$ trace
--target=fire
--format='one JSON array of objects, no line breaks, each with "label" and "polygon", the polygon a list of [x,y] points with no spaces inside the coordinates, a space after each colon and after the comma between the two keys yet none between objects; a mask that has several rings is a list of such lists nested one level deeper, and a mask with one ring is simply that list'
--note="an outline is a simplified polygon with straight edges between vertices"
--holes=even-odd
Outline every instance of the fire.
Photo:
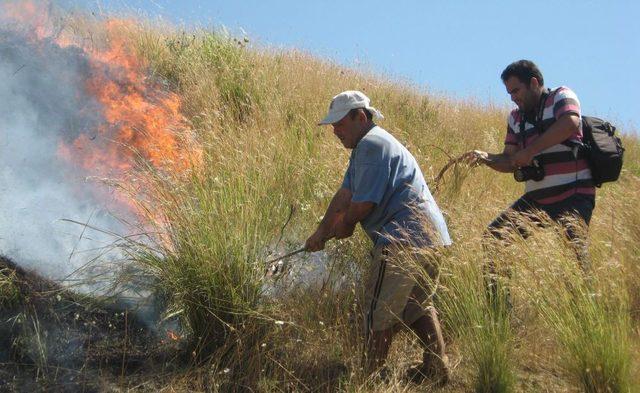
[{"label": "fire", "polygon": [[[91,62],[93,76],[86,84],[86,88],[102,105],[106,124],[99,128],[99,135],[118,143],[111,143],[107,149],[99,152],[86,148],[90,142],[84,138],[80,138],[74,142],[75,151],[81,151],[82,166],[86,168],[100,168],[103,173],[111,169],[129,170],[136,152],[157,167],[184,170],[190,167],[188,151],[181,151],[176,138],[176,132],[186,129],[186,124],[179,110],[181,102],[176,94],[165,92],[153,83],[148,81],[140,71],[144,66],[127,51],[123,41],[112,41],[108,52],[98,52]],[[115,74],[119,74],[117,80],[112,79]]]},{"label": "fire", "polygon": [[37,4],[31,1],[27,1],[22,3],[6,3],[1,6],[2,14],[9,20],[17,22],[22,22],[29,21],[33,29],[31,32],[33,36],[32,38],[41,40],[51,35],[53,30],[53,27],[47,11],[47,4]]},{"label": "fire", "polygon": [[50,1],[47,0],[38,2],[32,1],[9,0],[0,5],[0,15],[2,15],[3,19],[17,24],[29,26],[29,38],[33,41],[39,41],[56,36],[56,41],[60,46],[65,47],[72,45],[72,39],[66,34],[60,31],[56,31],[51,14],[53,8]]},{"label": "fire", "polygon": [[71,165],[82,170],[87,176],[122,179],[133,169],[137,159],[141,158],[158,169],[170,173],[181,173],[197,166],[200,161],[200,150],[194,142],[179,137],[189,135],[188,125],[180,112],[180,97],[147,76],[148,65],[138,56],[132,43],[125,38],[134,28],[134,24],[126,20],[114,19],[98,22],[98,29],[104,32],[105,43],[100,45],[92,40],[76,40],[64,33],[53,34],[54,29],[47,3],[39,4],[29,1],[21,1],[0,6],[2,14],[18,24],[30,26],[34,40],[51,40],[63,48],[74,46],[81,49],[88,62],[90,71],[84,83],[85,92],[100,104],[102,122],[91,129],[84,130],[72,141],[60,141],[57,149],[59,158]]},{"label": "fire", "polygon": [[167,337],[172,340],[174,341],[178,341],[180,340],[180,336],[173,331],[172,330],[168,330],[167,333]]},{"label": "fire", "polygon": [[107,20],[104,25],[109,41],[106,49],[85,48],[92,69],[91,78],[86,81],[86,90],[102,104],[105,124],[99,127],[98,134],[107,140],[113,141],[105,149],[97,151],[89,147],[91,143],[84,134],[73,142],[72,150],[76,153],[73,159],[77,161],[86,169],[98,169],[102,175],[107,175],[111,171],[121,172],[131,169],[135,156],[139,155],[158,168],[183,171],[191,167],[197,157],[197,149],[187,149],[180,147],[176,135],[184,132],[187,128],[186,122],[180,112],[180,98],[176,94],[165,91],[155,82],[146,77],[146,64],[136,56],[134,49],[122,36],[130,26],[125,20]]}]

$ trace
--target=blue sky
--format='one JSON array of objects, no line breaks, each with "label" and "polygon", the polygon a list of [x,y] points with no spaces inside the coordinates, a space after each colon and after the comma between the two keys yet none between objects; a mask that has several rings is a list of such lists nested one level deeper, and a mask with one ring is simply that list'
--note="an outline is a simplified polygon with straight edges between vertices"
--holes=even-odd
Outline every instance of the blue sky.
[{"label": "blue sky", "polygon": [[474,99],[481,103],[510,104],[499,77],[500,72],[512,61],[523,58],[531,59],[540,66],[548,87],[563,85],[571,87],[579,96],[585,114],[598,115],[613,120],[628,131],[638,131],[640,106],[640,1],[535,1],[531,2],[483,1],[338,1],[334,0],[310,2],[284,0],[280,1],[124,0],[66,0],[81,6],[104,11],[123,10],[153,18],[160,17],[186,27],[225,27],[235,35],[249,37],[254,45],[282,48],[297,48],[351,67],[367,70],[453,97]]}]

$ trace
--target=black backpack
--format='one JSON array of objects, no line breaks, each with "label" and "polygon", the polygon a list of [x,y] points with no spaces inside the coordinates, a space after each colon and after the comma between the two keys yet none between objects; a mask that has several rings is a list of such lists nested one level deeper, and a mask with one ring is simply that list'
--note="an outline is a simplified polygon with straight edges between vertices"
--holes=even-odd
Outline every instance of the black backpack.
[{"label": "black backpack", "polygon": [[606,121],[596,117],[582,116],[583,144],[583,148],[592,173],[592,177],[595,185],[599,187],[606,182],[616,181],[619,177],[623,163],[623,158],[624,150],[621,139],[615,135],[616,127]]}]

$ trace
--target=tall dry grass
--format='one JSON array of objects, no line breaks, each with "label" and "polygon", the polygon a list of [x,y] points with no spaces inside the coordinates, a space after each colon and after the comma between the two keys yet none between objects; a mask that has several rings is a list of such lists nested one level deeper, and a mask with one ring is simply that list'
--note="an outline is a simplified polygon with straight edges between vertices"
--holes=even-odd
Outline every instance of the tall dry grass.
[{"label": "tall dry grass", "polygon": [[[315,126],[333,95],[348,88],[365,91],[387,118],[381,123],[413,152],[429,180],[453,157],[476,147],[495,152],[502,148],[506,108],[469,101],[453,100],[325,62],[300,52],[264,50],[212,31],[183,32],[146,26],[131,32],[130,37],[149,64],[150,74],[163,80],[182,97],[182,110],[198,137],[198,147],[203,148],[203,165],[187,177],[148,172],[152,188],[145,206],[163,218],[154,224],[164,233],[155,250],[138,254],[139,262],[155,274],[173,309],[181,315],[197,357],[208,361],[192,371],[193,378],[174,377],[170,391],[409,391],[429,389],[428,385],[417,387],[404,382],[401,372],[409,362],[419,358],[414,337],[407,335],[397,338],[390,357],[391,377],[386,383],[364,375],[361,370],[360,295],[358,268],[366,264],[368,241],[360,231],[352,239],[329,244],[329,255],[356,269],[344,269],[346,286],[292,290],[285,298],[264,297],[264,261],[283,236],[285,245],[299,246],[316,225],[340,181],[348,156],[328,129]],[[619,182],[600,189],[591,231],[595,289],[584,284],[566,244],[551,230],[536,230],[532,240],[519,241],[494,255],[486,255],[481,246],[484,227],[522,191],[509,176],[498,175],[485,168],[454,167],[442,179],[435,197],[446,215],[455,244],[443,265],[441,286],[437,300],[454,366],[454,380],[446,391],[506,392],[511,391],[633,391],[640,378],[638,369],[640,289],[638,267],[640,232],[638,140],[629,136],[626,171]],[[504,282],[512,296],[510,311],[493,308],[487,301],[481,269],[486,258],[498,258],[512,273]],[[292,220],[282,229],[292,210]]]}]

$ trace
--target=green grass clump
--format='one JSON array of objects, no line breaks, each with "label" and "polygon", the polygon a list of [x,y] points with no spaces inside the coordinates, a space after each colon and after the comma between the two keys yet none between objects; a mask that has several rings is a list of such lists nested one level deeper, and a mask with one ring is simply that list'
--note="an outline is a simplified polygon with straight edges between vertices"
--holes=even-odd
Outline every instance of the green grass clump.
[{"label": "green grass clump", "polygon": [[447,330],[465,351],[465,356],[469,357],[472,368],[472,389],[477,392],[509,392],[513,390],[515,382],[514,357],[513,348],[515,337],[510,324],[507,298],[504,293],[500,296],[494,296],[488,292],[482,272],[483,256],[479,254],[479,259],[470,264],[468,260],[459,259],[465,252],[456,247],[444,264],[442,279],[442,289],[436,300]]},{"label": "green grass clump", "polygon": [[605,306],[593,295],[585,292],[565,308],[559,307],[543,308],[543,313],[551,328],[557,336],[560,343],[565,349],[564,364],[585,392],[593,393],[602,392],[629,392],[633,384],[630,375],[631,360],[630,343],[630,323],[627,310],[612,309]]},{"label": "green grass clump", "polygon": [[[239,329],[251,318],[259,319],[257,314],[265,266],[262,259],[266,245],[262,239],[268,238],[270,215],[267,210],[261,210],[257,207],[272,205],[275,211],[279,209],[279,200],[258,192],[263,182],[259,179],[230,176],[218,181],[205,173],[194,174],[187,190],[159,189],[167,184],[157,183],[156,197],[162,194],[165,199],[155,201],[163,204],[163,210],[169,231],[159,249],[160,253],[148,253],[144,261],[151,267],[186,319],[200,347],[208,354],[225,343],[231,334]],[[265,215],[256,215],[254,211],[262,211]]]},{"label": "green grass clump", "polygon": [[[537,266],[518,264],[523,276],[522,283],[528,283],[528,288],[519,288],[527,299],[533,303],[549,338],[555,339],[558,350],[557,355],[561,366],[585,392],[629,392],[633,386],[631,371],[632,363],[632,325],[627,291],[621,283],[624,278],[617,264],[599,262],[593,266],[597,271],[583,272],[569,244],[559,236],[554,240],[554,235],[562,233],[562,229],[556,227],[555,231],[547,232],[540,243],[529,246],[521,244],[528,255],[534,255]],[[544,250],[539,248],[544,244],[548,245]]]}]

